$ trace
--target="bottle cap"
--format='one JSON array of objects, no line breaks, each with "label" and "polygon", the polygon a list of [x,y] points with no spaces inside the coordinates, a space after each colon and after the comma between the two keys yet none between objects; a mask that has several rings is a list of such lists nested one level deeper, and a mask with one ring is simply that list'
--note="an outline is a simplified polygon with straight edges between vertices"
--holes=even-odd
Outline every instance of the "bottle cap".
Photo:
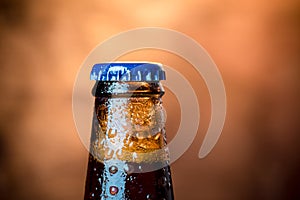
[{"label": "bottle cap", "polygon": [[91,80],[102,81],[141,81],[150,82],[164,80],[166,79],[165,75],[165,71],[163,69],[162,64],[158,63],[150,62],[112,62],[110,63],[99,63],[94,65],[91,72],[90,77]]}]

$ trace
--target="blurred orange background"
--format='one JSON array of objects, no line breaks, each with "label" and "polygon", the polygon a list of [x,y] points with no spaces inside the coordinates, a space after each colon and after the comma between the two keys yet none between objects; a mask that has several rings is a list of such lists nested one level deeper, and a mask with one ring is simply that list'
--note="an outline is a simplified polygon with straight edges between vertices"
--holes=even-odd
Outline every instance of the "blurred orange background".
[{"label": "blurred orange background", "polygon": [[[224,130],[217,145],[207,157],[200,160],[197,156],[210,119],[210,100],[205,84],[189,63],[173,54],[156,50],[142,50],[124,55],[120,60],[147,60],[161,62],[179,70],[191,83],[198,95],[201,112],[201,120],[198,134],[193,144],[185,154],[171,166],[176,199],[203,200],[278,199],[300,199],[300,129],[299,125],[300,113],[300,3],[296,0],[279,1],[273,0],[218,1],[214,0],[158,1],[136,0],[126,1],[112,1],[93,0],[89,1],[27,0],[0,0],[0,7],[0,192],[0,199],[10,199],[79,200],[83,198],[88,153],[83,146],[77,134],[72,115],[72,92],[76,74],[85,58],[94,47],[114,34],[131,29],[144,26],[170,28],[183,33],[193,38],[207,50],[218,66],[226,87],[228,107]],[[167,133],[170,140],[176,132],[180,119],[179,104],[168,89],[163,101],[168,112]]]}]

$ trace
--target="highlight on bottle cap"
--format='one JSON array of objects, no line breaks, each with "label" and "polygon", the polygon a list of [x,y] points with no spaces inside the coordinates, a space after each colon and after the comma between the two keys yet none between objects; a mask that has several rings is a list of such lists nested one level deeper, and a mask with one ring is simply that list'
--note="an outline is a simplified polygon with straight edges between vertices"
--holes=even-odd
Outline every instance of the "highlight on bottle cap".
[{"label": "highlight on bottle cap", "polygon": [[94,65],[90,74],[90,79],[98,81],[140,81],[153,82],[162,80],[166,80],[165,72],[162,64],[153,62],[112,62],[110,63],[98,63]]}]

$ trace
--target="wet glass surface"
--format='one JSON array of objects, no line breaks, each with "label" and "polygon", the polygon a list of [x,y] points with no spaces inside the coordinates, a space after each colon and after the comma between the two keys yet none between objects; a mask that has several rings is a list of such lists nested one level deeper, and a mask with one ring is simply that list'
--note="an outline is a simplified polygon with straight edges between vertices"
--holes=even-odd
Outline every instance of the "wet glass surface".
[{"label": "wet glass surface", "polygon": [[137,199],[174,199],[172,185],[170,169],[168,165],[169,157],[167,149],[165,149],[166,143],[166,135],[164,127],[166,118],[164,110],[162,106],[161,97],[164,93],[160,84],[156,82],[152,83],[138,82],[98,82],[94,88],[95,102],[95,108],[93,128],[91,142],[86,188],[85,199],[126,199],[130,200]]}]

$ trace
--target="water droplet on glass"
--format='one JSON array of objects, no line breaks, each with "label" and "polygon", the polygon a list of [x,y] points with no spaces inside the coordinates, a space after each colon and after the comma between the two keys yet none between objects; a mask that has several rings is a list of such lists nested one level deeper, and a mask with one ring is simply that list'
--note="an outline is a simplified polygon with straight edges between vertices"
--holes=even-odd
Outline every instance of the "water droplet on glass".
[{"label": "water droplet on glass", "polygon": [[129,144],[129,147],[132,148],[134,144],[135,143],[131,141]]},{"label": "water droplet on glass", "polygon": [[167,184],[167,178],[165,177],[161,177],[163,178],[160,178],[158,182],[161,186],[165,187]]},{"label": "water droplet on glass", "polygon": [[105,159],[109,160],[110,159],[112,158],[114,151],[112,149],[108,148],[106,148],[104,154],[105,152]]},{"label": "water droplet on glass", "polygon": [[151,197],[150,193],[149,195],[148,193],[146,197],[147,199],[148,200],[152,200]]},{"label": "water droplet on glass", "polygon": [[137,153],[135,151],[132,155],[133,160],[135,160],[137,157]]},{"label": "water droplet on glass", "polygon": [[116,136],[117,134],[117,130],[109,129],[108,132],[108,138],[112,138]]},{"label": "water droplet on glass", "polygon": [[116,155],[118,159],[122,159],[122,149],[118,149],[116,152]]},{"label": "water droplet on glass", "polygon": [[124,169],[126,173],[129,169],[128,165],[126,163],[123,168],[124,168]]},{"label": "water droplet on glass", "polygon": [[111,195],[116,195],[117,194],[119,189],[117,188],[119,187],[113,186],[112,185],[109,189]]},{"label": "water droplet on glass", "polygon": [[110,173],[113,174],[117,173],[118,169],[117,167],[113,165],[113,166],[110,167],[109,170]]}]

